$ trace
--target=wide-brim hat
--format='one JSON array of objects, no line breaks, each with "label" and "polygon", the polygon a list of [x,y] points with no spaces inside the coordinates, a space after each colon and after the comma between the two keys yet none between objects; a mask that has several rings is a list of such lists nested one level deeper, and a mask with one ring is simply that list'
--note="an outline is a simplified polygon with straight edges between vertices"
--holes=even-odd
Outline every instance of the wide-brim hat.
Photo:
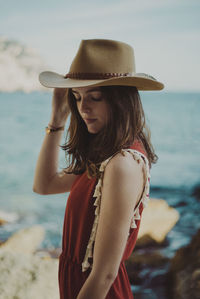
[{"label": "wide-brim hat", "polygon": [[88,40],[82,40],[77,53],[72,63],[69,71],[65,76],[51,71],[45,71],[39,74],[39,80],[42,85],[49,88],[68,88],[96,86],[108,86],[113,85],[134,86],[139,90],[161,90],[164,88],[164,84],[158,81],[152,76],[145,73],[136,73],[134,51],[132,47],[126,43],[113,40],[97,39],[92,39]]}]

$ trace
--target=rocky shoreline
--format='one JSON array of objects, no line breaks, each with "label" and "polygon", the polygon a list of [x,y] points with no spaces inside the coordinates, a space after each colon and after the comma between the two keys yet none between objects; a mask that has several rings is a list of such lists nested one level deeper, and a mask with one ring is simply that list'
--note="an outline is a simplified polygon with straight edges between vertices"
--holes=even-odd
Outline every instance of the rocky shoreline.
[{"label": "rocky shoreline", "polygon": [[47,255],[42,257],[37,255],[37,249],[44,236],[44,229],[40,226],[35,226],[30,228],[24,229],[19,231],[9,238],[7,241],[0,245],[0,293],[2,299],[12,299],[16,298],[21,299],[45,299],[50,298],[55,299],[59,299],[58,280],[58,259],[53,259]]},{"label": "rocky shoreline", "polygon": [[172,258],[168,274],[168,278],[169,292],[170,298],[175,299],[189,298],[196,299],[200,299],[200,228],[197,233],[193,237],[190,243],[186,246],[178,250],[173,258]]},{"label": "rocky shoreline", "polygon": [[[162,253],[162,249],[167,247],[166,236],[179,219],[179,214],[175,209],[168,206],[166,201],[158,199],[151,199],[148,205],[143,212],[139,236],[134,252],[126,262],[126,266],[130,281],[133,286],[134,299],[150,299],[157,298],[161,299],[168,298],[173,299],[190,298],[197,299],[200,292],[200,230],[188,246],[177,251],[174,257],[170,259]],[[43,227],[39,226],[35,226],[18,231],[5,242],[0,243],[0,293],[3,299],[12,299],[16,298],[21,299],[47,299],[45,298],[59,299],[58,282],[58,258],[61,252],[60,248],[53,250],[38,249],[45,235]],[[0,222],[3,226],[7,220],[0,217]]]}]

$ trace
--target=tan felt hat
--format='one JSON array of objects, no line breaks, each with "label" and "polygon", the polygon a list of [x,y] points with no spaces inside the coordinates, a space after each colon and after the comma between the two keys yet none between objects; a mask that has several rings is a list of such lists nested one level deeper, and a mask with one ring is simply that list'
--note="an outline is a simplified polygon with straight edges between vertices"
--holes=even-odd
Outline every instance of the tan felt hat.
[{"label": "tan felt hat", "polygon": [[160,90],[164,88],[164,84],[158,81],[153,77],[144,73],[136,73],[135,64],[134,52],[132,47],[126,43],[113,40],[97,39],[92,39],[88,40],[82,40],[77,53],[71,65],[69,72],[65,76],[54,72],[47,71],[40,73],[39,80],[42,85],[51,88],[69,88],[78,87],[101,86],[117,85],[130,86],[135,86],[139,90]]}]

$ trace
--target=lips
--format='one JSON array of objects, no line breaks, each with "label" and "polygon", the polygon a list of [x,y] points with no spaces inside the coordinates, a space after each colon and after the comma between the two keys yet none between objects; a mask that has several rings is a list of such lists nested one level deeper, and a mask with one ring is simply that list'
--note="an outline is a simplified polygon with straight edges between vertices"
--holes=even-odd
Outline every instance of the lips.
[{"label": "lips", "polygon": [[84,119],[87,124],[90,124],[95,122],[97,120],[95,119]]}]

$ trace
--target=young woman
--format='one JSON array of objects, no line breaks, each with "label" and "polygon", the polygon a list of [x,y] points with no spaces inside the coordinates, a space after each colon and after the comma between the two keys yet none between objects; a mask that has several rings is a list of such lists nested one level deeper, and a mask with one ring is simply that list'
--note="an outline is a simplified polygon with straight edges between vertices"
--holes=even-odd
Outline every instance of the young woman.
[{"label": "young woman", "polygon": [[[40,74],[40,81],[44,86],[54,88],[51,119],[46,130],[46,135],[37,162],[33,190],[40,194],[52,194],[66,192],[70,192],[66,208],[63,229],[62,252],[59,258],[59,283],[61,299],[123,299],[133,298],[124,262],[132,254],[136,241],[143,209],[149,198],[149,165],[156,162],[156,156],[152,147],[138,90],[160,90],[165,86],[149,75],[135,72],[133,47],[119,41],[95,39],[82,41],[77,54],[67,75],[63,76],[52,72],[44,72]],[[62,133],[67,119],[70,114],[70,123],[66,143],[61,147],[65,150],[69,167],[58,173],[58,156]]]}]

